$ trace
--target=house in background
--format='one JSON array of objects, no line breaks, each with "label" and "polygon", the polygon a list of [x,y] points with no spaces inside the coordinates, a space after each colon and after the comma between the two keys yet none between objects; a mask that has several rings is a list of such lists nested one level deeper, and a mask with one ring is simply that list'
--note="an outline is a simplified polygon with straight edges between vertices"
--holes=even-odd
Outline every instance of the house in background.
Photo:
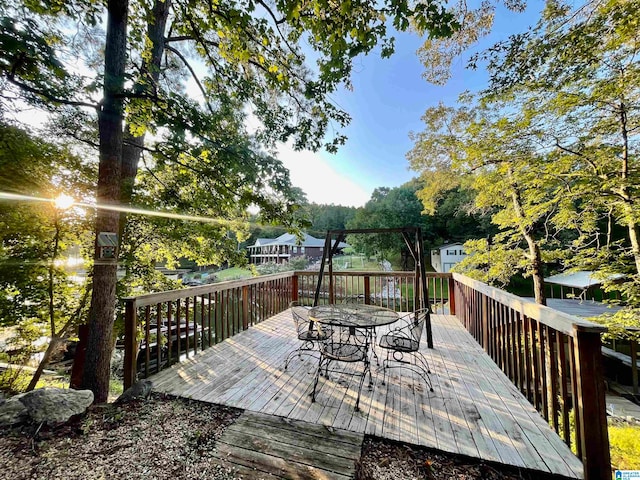
[{"label": "house in background", "polygon": [[[282,263],[287,262],[292,258],[305,256],[312,260],[321,259],[325,240],[316,238],[305,233],[301,242],[294,234],[285,233],[274,239],[259,238],[254,245],[247,247],[249,254],[249,262],[253,264],[259,264],[271,262],[276,263]],[[338,250],[340,252],[349,245],[341,241]]]},{"label": "house in background", "polygon": [[451,268],[467,256],[462,243],[450,243],[431,249],[431,263],[436,272],[441,273],[446,273],[450,272]]}]

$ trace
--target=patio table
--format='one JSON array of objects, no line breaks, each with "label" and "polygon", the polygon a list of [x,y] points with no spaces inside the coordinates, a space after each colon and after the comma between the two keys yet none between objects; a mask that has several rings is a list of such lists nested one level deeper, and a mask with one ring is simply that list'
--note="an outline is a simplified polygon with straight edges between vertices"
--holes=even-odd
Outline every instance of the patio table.
[{"label": "patio table", "polygon": [[355,408],[359,409],[360,392],[366,375],[369,374],[369,388],[373,386],[370,369],[369,355],[370,349],[374,356],[378,359],[375,349],[371,347],[372,341],[376,327],[393,323],[399,319],[398,313],[387,308],[372,305],[352,304],[328,304],[314,307],[309,310],[309,320],[325,326],[333,330],[327,341],[323,342],[320,347],[321,355],[313,386],[312,401],[315,401],[315,395],[319,377],[323,364],[325,365],[327,378],[328,378],[328,366],[331,361],[351,362],[364,362],[364,368],[359,385]]},{"label": "patio table", "polygon": [[365,329],[372,329],[377,327],[391,324],[398,320],[399,316],[398,313],[385,307],[362,304],[329,304],[312,307],[309,312],[309,316],[310,320],[315,321],[321,324],[336,326]]}]

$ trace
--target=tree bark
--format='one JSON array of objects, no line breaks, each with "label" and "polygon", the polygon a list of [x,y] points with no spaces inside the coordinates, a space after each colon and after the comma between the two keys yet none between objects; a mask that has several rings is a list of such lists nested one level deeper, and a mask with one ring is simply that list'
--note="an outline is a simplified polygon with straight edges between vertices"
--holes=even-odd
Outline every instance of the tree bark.
[{"label": "tree bark", "polygon": [[[99,206],[120,203],[121,175],[125,70],[126,60],[128,0],[108,0],[107,7],[108,12],[105,57],[104,97],[99,115],[99,163],[97,201]],[[116,300],[117,264],[118,248],[113,259],[101,259],[98,244],[98,235],[102,232],[119,233],[119,212],[98,208],[96,218],[95,262],[93,272],[93,283],[86,360],[82,380],[82,387],[93,391],[96,404],[107,401],[109,391],[110,363],[113,344],[113,328]]]},{"label": "tree bark", "polygon": [[628,227],[629,237],[632,249],[636,270],[636,274],[640,276],[640,228],[638,224],[630,220]]},{"label": "tree bark", "polygon": [[[151,44],[151,55],[149,60],[144,60],[141,67],[141,75],[133,87],[134,93],[139,96],[146,94],[149,98],[153,97],[160,76],[161,64],[165,43],[165,32],[168,16],[171,6],[171,0],[156,0],[148,26],[147,34]],[[145,134],[135,136],[127,124],[124,132],[121,173],[122,179],[122,185],[120,197],[122,205],[131,205],[135,189],[135,180],[138,170],[138,166],[145,140]],[[125,242],[127,215],[124,211],[120,214],[119,237]],[[127,257],[123,262],[126,270],[126,274],[130,275],[131,263]]]},{"label": "tree bark", "polygon": [[[512,192],[511,194],[514,211],[519,222],[521,234],[527,243],[529,250],[529,256],[531,268],[531,272],[534,284],[534,295],[536,303],[546,306],[546,296],[544,290],[544,280],[542,267],[543,265],[540,248],[529,228],[525,225],[526,217],[522,203],[519,190],[517,184],[511,183]],[[509,170],[509,176],[512,177],[512,172]]]},{"label": "tree bark", "polygon": [[48,365],[52,355],[55,350],[59,345],[62,339],[54,335],[51,339],[47,348],[36,370],[33,375],[31,380],[26,390],[27,392],[34,390],[44,370]]},{"label": "tree bark", "polygon": [[546,296],[544,290],[544,279],[542,266],[543,266],[540,249],[534,238],[530,235],[524,235],[528,245],[532,272],[532,276],[534,284],[534,294],[536,303],[543,305],[546,305]]},{"label": "tree bark", "polygon": [[[141,76],[134,86],[134,94],[140,95],[146,94],[150,97],[154,95],[155,87],[158,83],[165,43],[165,32],[168,16],[171,6],[171,0],[156,0],[152,13],[152,18],[149,22],[147,34],[152,46],[150,60],[142,63]],[[122,204],[130,204],[132,197],[140,158],[146,135],[135,136],[128,127],[125,129],[122,158],[122,183],[121,200]],[[121,214],[121,230],[126,222],[126,214]]]}]

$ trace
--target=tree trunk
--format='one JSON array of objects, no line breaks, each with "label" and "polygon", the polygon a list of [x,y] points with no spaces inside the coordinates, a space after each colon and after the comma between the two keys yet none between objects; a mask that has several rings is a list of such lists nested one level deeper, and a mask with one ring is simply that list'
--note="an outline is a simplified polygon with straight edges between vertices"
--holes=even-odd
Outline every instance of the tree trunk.
[{"label": "tree trunk", "polygon": [[[152,97],[160,75],[162,57],[165,45],[165,32],[168,16],[171,6],[171,0],[156,0],[153,8],[152,17],[149,22],[147,33],[151,46],[151,56],[149,61],[144,61],[141,68],[141,76],[134,86],[134,93],[138,95],[146,94],[148,97]],[[146,135],[134,136],[130,129],[126,128],[124,136],[122,159],[122,185],[121,198],[122,204],[130,204],[132,197],[140,158]],[[121,231],[123,230],[127,215],[122,214]]]},{"label": "tree trunk", "polygon": [[636,274],[640,276],[640,229],[639,225],[634,222],[629,222],[628,227],[629,237],[632,249],[632,253],[634,258],[636,270]]},{"label": "tree trunk", "polygon": [[34,390],[44,370],[48,365],[51,357],[53,353],[58,346],[62,339],[56,336],[53,336],[45,352],[43,357],[34,373],[32,378],[26,390],[27,392]]},{"label": "tree trunk", "polygon": [[[517,185],[512,181],[511,185],[512,189],[512,201],[515,214],[520,226],[521,233],[529,248],[529,256],[531,268],[531,272],[534,284],[534,294],[536,303],[546,306],[546,298],[544,290],[544,281],[542,268],[543,264],[539,246],[532,234],[530,230],[526,225],[526,217],[522,203],[520,192]],[[511,178],[513,173],[510,169],[508,173]]]},{"label": "tree trunk", "polygon": [[[151,56],[149,60],[144,60],[141,67],[141,74],[133,89],[135,94],[141,96],[145,94],[151,99],[155,92],[155,87],[158,83],[165,43],[165,32],[168,16],[171,6],[171,0],[156,0],[148,26],[147,33],[151,45]],[[122,205],[131,205],[135,187],[135,180],[138,170],[138,166],[145,140],[145,134],[135,136],[128,125],[124,131],[121,173],[122,179],[120,196]],[[128,243],[125,238],[126,230],[127,214],[123,212],[120,216],[119,235],[123,243]],[[130,272],[132,262],[127,257],[124,261],[127,277]]]},{"label": "tree trunk", "polygon": [[533,283],[534,281],[534,294],[536,303],[543,305],[546,305],[546,296],[544,291],[543,262],[542,263],[540,248],[531,235],[525,235],[525,239],[529,247],[529,252],[531,264]]},{"label": "tree trunk", "polygon": [[[119,203],[120,197],[123,126],[123,105],[127,38],[126,34],[128,5],[127,0],[108,0],[107,7],[108,11],[105,56],[104,98],[99,116],[100,157],[98,177],[97,200],[99,206]],[[101,259],[98,238],[100,232],[119,233],[119,213],[112,211],[98,208],[96,218],[96,228],[95,261],[93,273],[93,286],[86,359],[82,382],[82,387],[93,391],[96,404],[107,401],[109,391],[110,363],[113,344],[113,327],[116,301],[117,263],[118,249],[116,249],[115,258]]]}]

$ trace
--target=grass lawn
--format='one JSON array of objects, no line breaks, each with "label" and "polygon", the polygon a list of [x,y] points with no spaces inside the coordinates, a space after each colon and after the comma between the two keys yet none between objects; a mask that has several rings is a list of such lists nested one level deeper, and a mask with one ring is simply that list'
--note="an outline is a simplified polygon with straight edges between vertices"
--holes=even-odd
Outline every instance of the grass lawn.
[{"label": "grass lawn", "polygon": [[378,261],[368,259],[363,256],[357,255],[343,255],[333,257],[334,270],[347,271],[381,271],[382,269]]},{"label": "grass lawn", "polygon": [[236,280],[247,278],[249,278],[253,276],[251,271],[247,269],[237,267],[233,267],[228,269],[218,271],[214,274],[219,282],[223,281]]},{"label": "grass lawn", "polygon": [[612,467],[621,470],[636,470],[640,469],[640,423],[633,424],[626,422],[621,422],[617,425],[609,425],[609,434],[611,457]]}]

